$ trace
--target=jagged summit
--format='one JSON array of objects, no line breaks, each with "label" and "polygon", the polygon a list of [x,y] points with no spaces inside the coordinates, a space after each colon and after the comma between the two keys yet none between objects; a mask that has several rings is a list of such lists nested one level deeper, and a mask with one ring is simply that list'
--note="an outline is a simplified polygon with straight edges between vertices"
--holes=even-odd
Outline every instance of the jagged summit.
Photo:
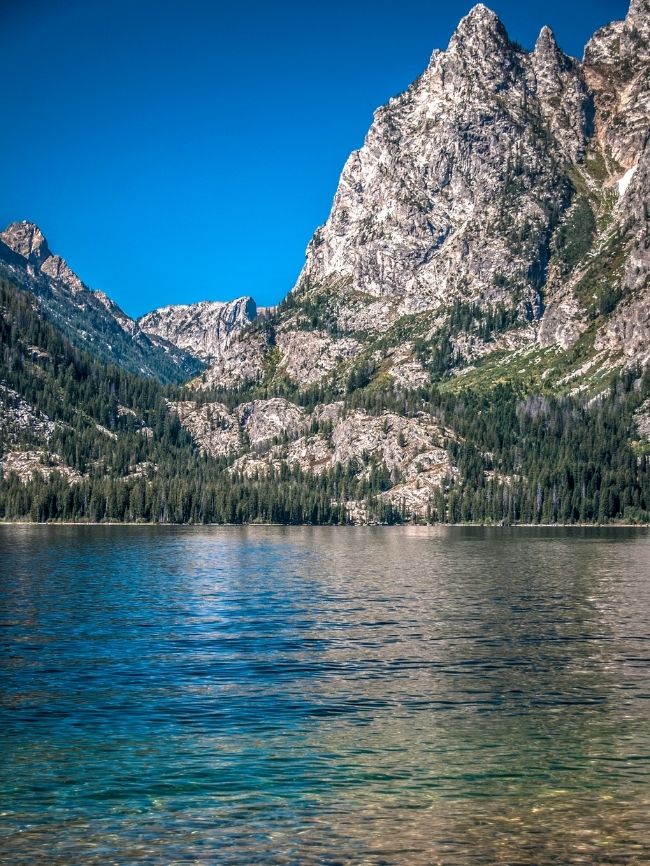
[{"label": "jagged summit", "polygon": [[649,133],[650,98],[650,4],[647,0],[632,0],[626,19],[605,26],[595,33],[585,48],[583,66],[585,80],[593,95],[596,112],[596,135],[600,146],[605,149],[622,169],[629,170],[636,165]]},{"label": "jagged summit", "polygon": [[541,30],[535,44],[533,53],[542,55],[561,54],[562,53],[558,45],[554,34],[550,27],[544,25]]},{"label": "jagged summit", "polygon": [[492,32],[506,30],[497,14],[481,2],[472,7],[470,11],[461,19],[454,33],[454,36],[459,34],[463,35],[474,32],[483,30]]},{"label": "jagged summit", "polygon": [[52,255],[50,251],[45,237],[39,227],[30,221],[24,220],[11,223],[0,235],[0,239],[12,250],[25,258],[38,267]]},{"label": "jagged summit", "polygon": [[128,316],[105,292],[89,289],[62,257],[51,252],[44,234],[34,222],[23,220],[11,223],[0,235],[0,274],[29,289],[40,298],[45,312],[74,341],[111,362],[118,359],[134,372],[170,380],[184,379],[200,371],[205,361],[215,361],[239,331],[257,317],[257,305],[251,297],[245,296],[229,302],[206,302],[188,305],[172,305],[155,310],[137,321]]},{"label": "jagged summit", "polygon": [[447,50],[451,52],[471,52],[480,49],[484,51],[489,51],[495,48],[500,51],[510,45],[506,29],[497,14],[482,4],[477,4],[470,11],[459,23],[450,40]]},{"label": "jagged summit", "polygon": [[404,94],[377,112],[363,147],[352,154],[343,171],[329,219],[310,244],[300,283],[346,280],[352,289],[379,300],[346,315],[348,329],[388,327],[398,316],[445,308],[457,299],[488,305],[517,296],[517,303],[535,317],[541,308],[540,288],[544,280],[548,238],[567,200],[558,165],[580,158],[587,138],[588,99],[579,71],[557,47],[549,31],[542,34],[537,54],[523,53],[511,43],[497,14],[479,4],[459,23],[446,51],[435,54],[425,74]]},{"label": "jagged summit", "polygon": [[650,39],[650,0],[631,0],[627,15],[623,20],[615,21],[602,27],[594,34],[586,45],[583,60],[588,65],[611,62],[615,57],[620,57],[634,53],[637,61],[648,61],[650,54],[648,46]]},{"label": "jagged summit", "polygon": [[9,248],[22,257],[39,272],[63,284],[72,292],[81,292],[88,291],[87,287],[69,266],[65,260],[58,255],[53,254],[49,248],[47,241],[43,233],[37,225],[27,220],[11,223],[0,236],[0,238]]},{"label": "jagged summit", "polygon": [[196,310],[216,311],[222,309],[226,306],[234,304],[245,304],[255,310],[256,306],[254,299],[250,296],[241,296],[231,301],[218,301],[212,300],[200,301],[192,303],[184,303],[164,305],[141,317],[141,320],[156,313],[179,313]]},{"label": "jagged summit", "polygon": [[625,21],[630,29],[635,29],[640,35],[646,42],[650,34],[650,0],[631,0],[630,6]]},{"label": "jagged summit", "polygon": [[10,223],[0,235],[0,276],[17,286],[29,291],[36,297],[41,313],[52,322],[76,345],[90,352],[96,357],[111,363],[117,363],[134,372],[168,381],[184,380],[201,369],[202,365],[196,358],[159,339],[152,338],[142,332],[134,321],[128,316],[104,293],[91,290],[69,266],[61,256],[52,253],[43,232],[36,224],[27,220]]},{"label": "jagged summit", "polygon": [[[557,91],[555,95],[559,97],[566,94],[561,93],[564,89],[561,82],[564,73],[571,72],[579,72],[576,59],[568,55],[560,48],[553,32],[550,27],[544,26],[541,30],[530,56],[536,75],[546,79],[546,87]],[[557,110],[562,110],[562,105],[556,105]],[[555,85],[551,80],[555,77]]]}]

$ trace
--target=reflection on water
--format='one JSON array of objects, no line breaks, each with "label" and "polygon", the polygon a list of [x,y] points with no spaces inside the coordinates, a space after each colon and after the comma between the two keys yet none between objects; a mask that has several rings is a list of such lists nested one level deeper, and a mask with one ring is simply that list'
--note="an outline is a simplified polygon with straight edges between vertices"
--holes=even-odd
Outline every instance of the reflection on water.
[{"label": "reflection on water", "polygon": [[2,678],[0,861],[14,864],[173,863],[222,864],[635,864],[650,863],[650,535],[645,531],[420,528],[394,529],[2,527],[0,531]]}]

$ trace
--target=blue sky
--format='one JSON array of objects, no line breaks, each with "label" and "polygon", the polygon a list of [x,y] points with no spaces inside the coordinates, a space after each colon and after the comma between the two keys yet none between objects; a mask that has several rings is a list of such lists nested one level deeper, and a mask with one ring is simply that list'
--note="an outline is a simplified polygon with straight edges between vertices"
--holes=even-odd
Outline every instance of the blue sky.
[{"label": "blue sky", "polygon": [[[444,48],[457,22],[474,4],[425,0],[328,0],[324,2],[211,2],[204,0],[68,0],[65,4],[40,0],[0,0],[0,68],[5,129],[0,139],[0,222],[27,218],[39,224],[51,244],[91,287],[104,290],[133,316],[161,305],[252,294],[260,304],[276,303],[296,281],[311,233],[327,216],[340,170],[350,151],[361,145],[375,108],[406,87],[425,68],[433,48]],[[550,24],[564,50],[581,57],[585,41],[597,27],[626,14],[627,2],[587,0],[518,3],[502,0],[489,4],[502,18],[512,38],[531,48],[542,24]]]}]

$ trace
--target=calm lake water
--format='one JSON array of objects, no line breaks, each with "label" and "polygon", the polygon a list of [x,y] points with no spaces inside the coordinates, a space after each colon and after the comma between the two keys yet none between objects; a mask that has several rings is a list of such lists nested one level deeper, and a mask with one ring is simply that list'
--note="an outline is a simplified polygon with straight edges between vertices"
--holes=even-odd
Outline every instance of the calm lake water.
[{"label": "calm lake water", "polygon": [[270,864],[460,864],[650,864],[650,532],[643,530],[396,528],[204,528],[0,526],[1,712],[0,862],[13,864]]}]

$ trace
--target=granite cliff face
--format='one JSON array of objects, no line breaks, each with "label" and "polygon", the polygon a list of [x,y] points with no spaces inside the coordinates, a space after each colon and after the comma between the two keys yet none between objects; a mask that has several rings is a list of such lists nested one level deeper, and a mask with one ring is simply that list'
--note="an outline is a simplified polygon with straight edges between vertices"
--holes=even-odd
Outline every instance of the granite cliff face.
[{"label": "granite cliff face", "polygon": [[138,326],[147,334],[164,339],[181,349],[207,362],[213,362],[218,359],[237,333],[257,318],[257,305],[251,297],[245,296],[229,302],[203,302],[187,305],[171,305],[157,309],[139,319]]},{"label": "granite cliff face", "polygon": [[[182,401],[168,404],[192,434],[203,453],[216,457],[236,458],[231,462],[230,473],[249,479],[263,477],[272,471],[280,473],[283,466],[318,476],[337,467],[355,467],[356,478],[365,479],[373,466],[383,466],[391,479],[389,489],[381,492],[380,499],[396,508],[405,508],[409,513],[424,517],[433,494],[458,475],[457,468],[452,464],[446,446],[446,439],[454,434],[423,412],[411,418],[388,412],[376,417],[362,410],[345,413],[342,402],[316,406],[310,413],[283,397],[242,403],[231,411],[225,404]],[[364,502],[348,502],[349,517],[354,521],[364,520]]]},{"label": "granite cliff face", "polygon": [[[423,371],[467,375],[477,363],[488,364],[493,354],[556,351],[559,356],[579,344],[577,369],[609,370],[647,358],[650,348],[648,326],[648,139],[650,132],[649,0],[633,0],[626,20],[603,27],[588,43],[583,62],[565,55],[546,26],[530,53],[513,43],[495,13],[479,4],[460,23],[445,51],[435,51],[426,70],[408,90],[377,111],[363,146],[352,154],[344,167],[328,221],[314,233],[298,283],[270,322],[262,341],[259,329],[252,329],[203,376],[202,385],[232,387],[251,378],[285,377],[304,386],[344,379],[356,362],[371,363],[405,387],[417,387]],[[449,356],[441,367],[436,354],[443,340],[452,344]],[[550,381],[566,377],[565,360],[559,360],[557,372],[549,371]]]},{"label": "granite cliff face", "polygon": [[588,362],[592,370],[646,362],[650,356],[650,299],[648,295],[648,276],[650,272],[648,214],[650,143],[650,4],[645,0],[632,0],[626,20],[608,25],[598,31],[587,44],[581,69],[592,103],[593,123],[587,158],[576,166],[577,203],[569,213],[568,227],[574,230],[576,209],[588,204],[595,218],[592,233],[571,273],[551,270],[547,283],[547,312],[540,328],[540,344],[569,348],[584,334],[592,333],[594,353]]},{"label": "granite cliff face", "polygon": [[586,46],[583,67],[585,81],[593,98],[595,110],[595,133],[599,146],[625,170],[634,169],[648,137],[648,118],[650,114],[650,82],[648,72],[650,61],[650,9],[647,0],[632,0],[628,14],[624,21],[614,22],[597,31]]}]

